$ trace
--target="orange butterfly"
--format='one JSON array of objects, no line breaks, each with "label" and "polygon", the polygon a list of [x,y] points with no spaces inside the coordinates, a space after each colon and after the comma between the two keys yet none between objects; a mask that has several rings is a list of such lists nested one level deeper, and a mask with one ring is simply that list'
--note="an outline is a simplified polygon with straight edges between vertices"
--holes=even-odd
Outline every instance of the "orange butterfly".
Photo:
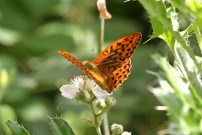
[{"label": "orange butterfly", "polygon": [[138,33],[130,34],[119,39],[114,42],[106,48],[97,56],[93,62],[85,61],[81,62],[68,53],[62,50],[57,51],[61,54],[61,55],[69,61],[76,65],[78,67],[88,76],[94,80],[100,85],[106,89],[110,92],[117,89],[123,82],[123,81],[127,79],[130,72],[131,66],[131,57],[141,40],[142,36],[142,35],[139,31]]}]

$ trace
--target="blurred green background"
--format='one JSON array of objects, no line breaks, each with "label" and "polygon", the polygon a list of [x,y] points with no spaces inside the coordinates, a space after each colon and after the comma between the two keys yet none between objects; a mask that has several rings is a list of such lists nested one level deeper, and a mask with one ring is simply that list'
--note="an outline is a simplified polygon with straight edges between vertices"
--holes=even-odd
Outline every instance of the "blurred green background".
[{"label": "blurred green background", "polygon": [[[79,103],[75,100],[70,100],[62,97],[59,90],[60,86],[68,82],[76,75],[82,75],[81,71],[58,54],[57,50],[66,50],[80,60],[93,60],[97,54],[97,48],[100,23],[99,14],[97,10],[96,1],[88,0],[81,0],[77,1],[73,0],[0,0],[0,103],[0,133],[10,134],[5,124],[8,119],[17,121],[32,133],[38,135],[50,135],[50,130],[48,125],[49,117],[62,116],[70,124],[75,132],[79,135],[91,135],[95,134],[94,128],[85,126],[84,118],[90,118],[91,114],[86,106]],[[119,38],[130,33],[139,32],[143,33],[143,38],[140,44],[132,58],[132,71],[128,79],[114,94],[117,101],[116,106],[112,107],[108,115],[110,125],[114,123],[122,124],[125,130],[131,132],[136,135],[155,135],[161,130],[167,128],[167,119],[165,111],[155,111],[155,106],[161,105],[149,90],[146,88],[156,81],[155,77],[145,72],[147,70],[157,70],[156,66],[150,56],[155,53],[161,53],[167,56],[171,54],[169,50],[160,40],[153,40],[143,44],[148,39],[152,32],[148,16],[142,6],[136,1],[124,2],[115,0],[111,0],[107,2],[108,11],[112,14],[112,19],[106,20],[105,29],[105,46]]]}]

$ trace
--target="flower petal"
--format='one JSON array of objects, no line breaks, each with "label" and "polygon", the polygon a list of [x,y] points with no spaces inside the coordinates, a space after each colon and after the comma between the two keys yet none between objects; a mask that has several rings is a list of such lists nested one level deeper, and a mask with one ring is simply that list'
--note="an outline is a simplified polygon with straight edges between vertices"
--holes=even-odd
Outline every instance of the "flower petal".
[{"label": "flower petal", "polygon": [[93,94],[99,99],[104,99],[108,96],[112,94],[110,93],[109,93],[106,91],[100,88],[99,85],[96,85],[92,90]]},{"label": "flower petal", "polygon": [[85,84],[86,82],[86,87],[85,85],[86,89],[93,89],[97,84],[94,80],[87,78],[89,79],[84,80],[86,81]]},{"label": "flower petal", "polygon": [[[76,87],[78,88],[78,89],[83,87],[83,76],[76,76],[75,78],[71,79],[71,83],[69,83]],[[82,85],[82,86],[81,87],[81,85]]]},{"label": "flower petal", "polygon": [[76,95],[79,90],[79,88],[78,90],[75,86],[67,84],[68,85],[63,85],[60,89],[61,92],[63,96],[69,99],[71,99],[75,98]]}]

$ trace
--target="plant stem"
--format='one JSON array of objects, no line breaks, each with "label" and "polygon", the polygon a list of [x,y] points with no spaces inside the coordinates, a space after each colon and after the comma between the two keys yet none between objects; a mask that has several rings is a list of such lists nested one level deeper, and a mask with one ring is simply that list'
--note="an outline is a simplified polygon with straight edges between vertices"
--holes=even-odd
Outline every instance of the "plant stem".
[{"label": "plant stem", "polygon": [[101,123],[101,119],[98,118],[100,117],[96,115],[93,105],[93,102],[90,102],[89,106],[90,104],[90,108],[92,112],[94,119],[94,125],[96,129],[96,131],[98,135],[102,135],[100,127]]},{"label": "plant stem", "polygon": [[101,20],[100,28],[99,39],[98,50],[98,54],[101,52],[102,48],[102,47],[104,44],[104,25],[105,27],[104,23],[105,25],[105,21],[102,17]]},{"label": "plant stem", "polygon": [[[105,19],[101,18],[100,33],[99,43],[98,48],[98,55],[101,51],[102,47],[104,44],[104,33],[105,23]],[[105,112],[103,121],[104,127],[104,131],[105,135],[109,135],[109,128],[107,116],[107,113]]]},{"label": "plant stem", "polygon": [[110,135],[109,128],[108,124],[109,126],[108,121],[107,113],[104,113],[103,123],[104,125],[104,134],[106,135]]}]

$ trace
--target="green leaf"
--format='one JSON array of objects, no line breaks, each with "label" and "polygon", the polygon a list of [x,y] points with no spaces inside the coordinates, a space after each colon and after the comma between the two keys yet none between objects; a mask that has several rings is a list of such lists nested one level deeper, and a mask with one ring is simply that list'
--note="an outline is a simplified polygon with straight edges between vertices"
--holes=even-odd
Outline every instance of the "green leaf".
[{"label": "green leaf", "polygon": [[[184,50],[180,50],[180,58],[183,64],[179,66],[180,64],[175,61],[175,66],[171,66],[167,61],[166,58],[164,58],[159,55],[153,55],[153,58],[160,68],[160,69],[159,73],[154,74],[158,77],[159,87],[157,87],[151,88],[152,93],[159,99],[161,103],[167,107],[167,113],[168,111],[170,121],[169,126],[169,131],[167,131],[171,134],[201,134],[201,113],[202,101],[200,97],[201,91],[200,93],[201,87],[200,83],[199,82],[197,87],[195,82],[197,78],[197,73],[192,66],[194,66],[187,54]],[[185,61],[189,63],[183,63],[184,59],[189,59]]]},{"label": "green leaf", "polygon": [[12,131],[14,135],[30,135],[28,131],[22,126],[21,126],[16,122],[8,120],[6,123],[9,127],[11,131]]},{"label": "green leaf", "polygon": [[171,49],[172,50],[173,50],[174,38],[172,22],[170,18],[170,17],[174,15],[169,15],[167,12],[171,13],[172,9],[171,7],[170,10],[166,10],[166,6],[165,5],[162,1],[150,0],[142,0],[140,1],[139,1],[144,7],[147,11],[149,15],[151,23],[153,30],[153,36],[152,34],[151,39],[157,37],[158,37],[164,40],[168,45]]},{"label": "green leaf", "polygon": [[68,123],[61,118],[59,117],[53,117],[55,118],[51,118],[50,124],[52,131],[52,135],[75,135],[72,129],[68,124]]},{"label": "green leaf", "polygon": [[[200,72],[201,72],[201,70],[200,66],[195,57],[192,51],[188,46],[189,41],[185,38],[187,37],[183,37],[178,30],[179,25],[177,19],[178,21],[178,15],[176,12],[176,10],[172,3],[171,2],[171,6],[167,7],[166,6],[163,0],[162,1],[150,0],[143,0],[139,1],[144,7],[147,11],[149,15],[151,22],[153,30],[153,34],[151,38],[159,37],[160,38],[164,40],[176,56],[175,52],[174,47],[176,47],[176,43],[177,44],[183,47],[187,52]],[[198,36],[196,37],[200,37],[200,32],[198,32]],[[197,38],[200,39],[201,42],[201,38]]]},{"label": "green leaf", "polygon": [[190,0],[192,1],[186,0],[187,1],[179,0],[171,0],[172,3],[177,9],[178,7],[179,11],[183,13],[190,21],[191,22],[196,25],[200,28],[202,28],[202,23],[201,25],[202,17],[202,5],[200,0]]}]

